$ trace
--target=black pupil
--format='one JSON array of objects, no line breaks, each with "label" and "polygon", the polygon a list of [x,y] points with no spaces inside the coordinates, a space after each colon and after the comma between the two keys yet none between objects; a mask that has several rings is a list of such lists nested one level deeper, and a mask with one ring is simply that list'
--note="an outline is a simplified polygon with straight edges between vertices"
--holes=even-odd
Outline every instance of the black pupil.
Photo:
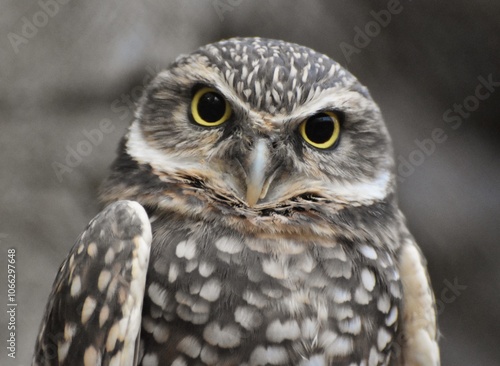
[{"label": "black pupil", "polygon": [[224,116],[226,109],[226,105],[225,101],[219,93],[213,92],[208,92],[203,94],[199,100],[198,107],[198,113],[203,120],[207,122],[216,122],[220,120]]},{"label": "black pupil", "polygon": [[305,126],[305,132],[308,138],[313,142],[319,144],[327,142],[331,138],[334,133],[334,123],[331,117],[326,114],[317,114],[308,120]]}]

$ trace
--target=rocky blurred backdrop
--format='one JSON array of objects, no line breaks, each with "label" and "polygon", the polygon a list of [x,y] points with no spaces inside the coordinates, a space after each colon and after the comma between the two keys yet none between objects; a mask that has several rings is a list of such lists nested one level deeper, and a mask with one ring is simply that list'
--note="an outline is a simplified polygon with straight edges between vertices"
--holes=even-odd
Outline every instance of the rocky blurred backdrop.
[{"label": "rocky blurred backdrop", "polygon": [[[499,365],[500,356],[500,171],[500,1],[464,1],[446,2],[395,0],[386,1],[194,0],[99,1],[53,0],[3,0],[0,15],[0,302],[0,365],[28,365],[43,311],[58,267],[82,229],[99,210],[96,191],[114,157],[117,143],[132,120],[133,106],[148,81],[179,54],[189,52],[206,43],[233,36],[258,36],[282,39],[306,45],[334,57],[368,86],[383,112],[394,141],[398,164],[399,198],[411,228],[426,255],[438,303],[443,365]],[[9,248],[16,249],[16,359],[9,358],[9,317],[7,305],[7,265]]]}]

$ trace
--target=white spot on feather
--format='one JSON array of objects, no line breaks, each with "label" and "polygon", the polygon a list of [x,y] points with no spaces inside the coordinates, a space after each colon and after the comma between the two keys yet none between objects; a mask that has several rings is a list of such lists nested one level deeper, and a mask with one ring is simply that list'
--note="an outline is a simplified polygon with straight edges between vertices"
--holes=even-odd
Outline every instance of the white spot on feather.
[{"label": "white spot on feather", "polygon": [[376,252],[373,248],[373,247],[366,245],[361,245],[359,248],[359,250],[363,256],[364,256],[369,259],[376,260],[378,257]]},{"label": "white spot on feather", "polygon": [[344,303],[351,300],[351,294],[349,290],[343,289],[339,287],[335,287],[331,289],[330,294],[333,300],[337,303]]},{"label": "white spot on feather", "polygon": [[87,249],[87,253],[91,258],[95,258],[96,254],[97,256],[98,249],[96,244],[94,243],[90,243]]},{"label": "white spot on feather", "polygon": [[288,354],[285,348],[280,346],[269,346],[266,348],[262,346],[259,346],[255,348],[250,357],[250,365],[281,365],[289,363],[289,359]]},{"label": "white spot on feather", "polygon": [[264,296],[256,292],[248,290],[246,290],[243,294],[243,298],[248,304],[253,305],[260,309],[264,308],[268,303],[268,302]]},{"label": "white spot on feather", "polygon": [[360,286],[356,289],[354,297],[355,301],[359,304],[364,305],[369,304],[372,299],[372,298],[371,294],[366,291],[365,288],[364,288]]},{"label": "white spot on feather", "polygon": [[168,294],[165,288],[164,288],[159,284],[155,282],[153,282],[148,288],[148,294],[151,300],[157,305],[161,308],[165,308],[165,307],[167,303],[167,296]]},{"label": "white spot on feather", "polygon": [[105,270],[103,270],[100,274],[98,278],[98,288],[101,292],[105,292],[104,291],[109,283],[109,282],[111,278],[111,274],[109,271]]},{"label": "white spot on feather", "polygon": [[324,349],[326,354],[331,357],[345,356],[352,353],[354,344],[352,339],[350,337],[342,336],[337,335],[334,331],[324,331],[320,336],[320,344]]},{"label": "white spot on feather", "polygon": [[206,282],[202,287],[199,294],[200,296],[201,297],[211,302],[212,302],[218,299],[221,291],[221,284],[219,280],[215,279],[211,279]]},{"label": "white spot on feather", "polygon": [[236,325],[230,324],[221,327],[217,322],[212,322],[206,326],[203,333],[203,337],[205,341],[214,346],[217,346],[221,348],[234,348],[239,346],[241,341],[241,333],[239,329]]},{"label": "white spot on feather", "polygon": [[186,273],[190,273],[194,271],[198,266],[198,261],[197,259],[193,259],[188,261],[187,262],[185,268]]},{"label": "white spot on feather", "polygon": [[81,281],[80,276],[77,276],[73,278],[71,285],[70,293],[72,297],[74,297],[78,296],[81,290]]},{"label": "white spot on feather", "polygon": [[197,251],[196,244],[193,240],[189,239],[185,241],[181,241],[176,247],[176,256],[179,258],[185,258],[189,260],[193,259],[196,255]]},{"label": "white spot on feather", "polygon": [[201,351],[201,345],[197,338],[196,338],[192,336],[187,336],[180,341],[177,346],[177,350],[178,350],[183,353],[189,357],[193,359],[197,358]]},{"label": "white spot on feather", "polygon": [[[396,298],[400,299],[402,297],[401,292],[401,290],[399,284],[397,283],[392,282],[389,287],[390,289],[391,294]],[[433,311],[434,313],[434,310]]]},{"label": "white spot on feather", "polygon": [[177,263],[172,263],[170,266],[168,273],[168,281],[171,283],[175,282],[178,276],[179,272],[179,268]]},{"label": "white spot on feather", "polygon": [[59,364],[62,364],[65,359],[67,356],[69,348],[71,344],[71,342],[67,341],[65,342],[58,342],[58,358]]},{"label": "white spot on feather", "polygon": [[201,351],[200,355],[200,359],[205,363],[211,365],[216,364],[218,360],[218,355],[215,349],[209,345],[205,345]]},{"label": "white spot on feather", "polygon": [[373,290],[375,286],[376,280],[374,273],[370,270],[366,268],[364,268],[361,272],[361,278],[363,285],[364,286],[366,290],[371,291]]},{"label": "white spot on feather", "polygon": [[171,366],[188,366],[188,364],[184,358],[185,357],[179,356],[172,362]]},{"label": "white spot on feather", "polygon": [[153,353],[149,353],[145,355],[144,356],[141,364],[144,366],[158,366],[158,358],[157,354]]},{"label": "white spot on feather", "polygon": [[278,318],[268,325],[266,332],[266,338],[270,341],[276,343],[281,343],[284,339],[291,340],[295,340],[299,338],[300,334],[300,328],[295,320],[289,320],[282,323]]},{"label": "white spot on feather", "polygon": [[262,268],[264,272],[265,273],[274,278],[279,279],[286,279],[288,276],[288,268],[286,264],[282,262],[270,259],[264,259],[262,262]]},{"label": "white spot on feather", "polygon": [[211,263],[209,263],[205,261],[201,261],[198,268],[200,275],[206,278],[210,276],[213,272],[215,269],[215,265]]},{"label": "white spot on feather", "polygon": [[359,316],[355,316],[355,317],[341,321],[338,325],[339,326],[339,330],[343,332],[344,333],[348,333],[353,335],[357,335],[360,334],[361,330],[361,320]]},{"label": "white spot on feather", "polygon": [[398,308],[395,306],[393,306],[390,312],[386,318],[385,323],[387,326],[391,326],[394,324],[398,317]]},{"label": "white spot on feather", "polygon": [[317,336],[319,329],[319,324],[317,320],[311,318],[307,318],[302,321],[301,328],[302,337],[306,339],[313,339]]},{"label": "white spot on feather", "polygon": [[109,316],[109,307],[108,305],[104,305],[101,310],[99,316],[99,326],[102,328],[106,321],[108,320]]},{"label": "white spot on feather", "polygon": [[114,252],[113,248],[109,248],[106,253],[104,259],[106,264],[111,264],[113,261],[115,257],[115,250]]},{"label": "white spot on feather", "polygon": [[313,355],[307,360],[302,360],[299,366],[326,366],[325,359],[326,358],[322,355]]},{"label": "white spot on feather", "polygon": [[95,366],[100,364],[100,357],[101,357],[99,352],[94,346],[90,346],[85,350],[84,357],[84,366]]},{"label": "white spot on feather", "polygon": [[113,325],[108,332],[108,336],[106,342],[106,348],[107,352],[112,352],[115,348],[119,333],[119,324],[118,322],[113,324]]},{"label": "white spot on feather", "polygon": [[235,321],[241,325],[244,329],[250,330],[254,329],[258,327],[262,324],[262,317],[259,312],[259,311],[252,307],[248,306],[238,306],[235,311]]},{"label": "white spot on feather", "polygon": [[225,253],[231,254],[235,254],[241,252],[243,249],[243,244],[239,240],[229,237],[225,236],[220,238],[215,242],[215,246],[221,251]]},{"label": "white spot on feather", "polygon": [[391,334],[384,328],[380,328],[377,335],[377,346],[380,351],[383,351],[392,338]]},{"label": "white spot on feather", "polygon": [[154,262],[153,267],[156,272],[161,275],[166,275],[168,274],[169,270],[168,264],[163,259],[159,258]]},{"label": "white spot on feather", "polygon": [[346,305],[342,306],[337,307],[335,312],[334,315],[338,320],[342,320],[348,318],[352,318],[354,315],[353,309],[349,306]]},{"label": "white spot on feather", "polygon": [[156,323],[156,325],[152,333],[153,337],[157,343],[162,344],[160,343],[164,343],[169,339],[170,333],[169,328],[164,324],[161,321],[160,323]]},{"label": "white spot on feather", "polygon": [[76,328],[77,330],[76,324],[68,323],[67,323],[64,328],[64,339],[67,340],[67,341],[72,339],[76,333]]},{"label": "white spot on feather", "polygon": [[375,366],[379,365],[379,354],[375,346],[373,346],[370,351],[369,355],[368,366]]},{"label": "white spot on feather", "polygon": [[387,294],[383,294],[378,298],[377,305],[377,309],[383,313],[386,314],[388,313],[391,305],[390,302],[389,298]]}]

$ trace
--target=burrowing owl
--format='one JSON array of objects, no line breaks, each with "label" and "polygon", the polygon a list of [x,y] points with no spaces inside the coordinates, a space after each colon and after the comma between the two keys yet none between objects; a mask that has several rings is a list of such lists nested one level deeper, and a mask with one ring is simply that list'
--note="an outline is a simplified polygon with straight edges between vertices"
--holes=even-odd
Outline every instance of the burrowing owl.
[{"label": "burrowing owl", "polygon": [[390,138],[379,110],[365,87],[335,61],[306,47],[275,40],[252,38],[236,38],[205,46],[189,55],[179,57],[170,68],[158,75],[145,92],[136,112],[136,117],[122,143],[111,174],[102,188],[102,201],[111,204],[88,225],[59,270],[36,345],[34,364],[135,365],[439,365],[434,300],[423,258],[407,228],[396,201],[394,163]]}]

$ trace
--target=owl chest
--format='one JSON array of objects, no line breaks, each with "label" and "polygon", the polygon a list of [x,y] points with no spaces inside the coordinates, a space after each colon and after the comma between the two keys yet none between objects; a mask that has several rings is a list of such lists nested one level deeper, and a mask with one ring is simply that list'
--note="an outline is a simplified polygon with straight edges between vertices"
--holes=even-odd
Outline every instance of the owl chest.
[{"label": "owl chest", "polygon": [[157,230],[155,236],[149,268],[143,314],[143,339],[146,344],[144,352],[157,355],[164,362],[174,362],[178,357],[190,364],[270,364],[298,364],[302,360],[320,359],[337,364],[368,361],[372,359],[371,365],[385,364],[389,357],[392,341],[396,334],[399,300],[401,293],[398,273],[391,255],[366,244],[355,248],[336,242],[318,244],[294,239],[271,239],[245,238],[233,232],[187,229],[177,230]]}]

